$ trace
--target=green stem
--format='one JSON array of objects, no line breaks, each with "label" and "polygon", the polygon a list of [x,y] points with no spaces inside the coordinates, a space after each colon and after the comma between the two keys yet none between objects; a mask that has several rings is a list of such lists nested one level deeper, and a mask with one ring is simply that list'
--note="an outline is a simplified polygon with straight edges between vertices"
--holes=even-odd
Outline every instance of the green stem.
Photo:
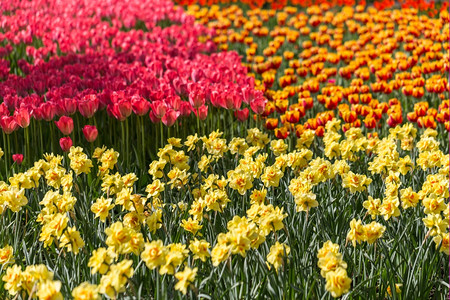
[{"label": "green stem", "polygon": [[122,151],[121,155],[123,155],[124,159],[122,160],[124,164],[125,162],[125,125],[123,121],[121,123],[120,121],[121,129],[121,133],[122,137],[121,144],[122,144],[121,149],[121,153]]},{"label": "green stem", "polygon": [[164,141],[163,126],[162,120],[160,123],[160,148],[163,148]]},{"label": "green stem", "polygon": [[8,175],[8,156],[11,155],[8,151],[7,148],[7,140],[5,132],[3,132],[3,140],[6,145],[5,144],[6,148],[5,146],[5,152],[6,152],[4,156],[5,166],[5,175],[7,179]]}]

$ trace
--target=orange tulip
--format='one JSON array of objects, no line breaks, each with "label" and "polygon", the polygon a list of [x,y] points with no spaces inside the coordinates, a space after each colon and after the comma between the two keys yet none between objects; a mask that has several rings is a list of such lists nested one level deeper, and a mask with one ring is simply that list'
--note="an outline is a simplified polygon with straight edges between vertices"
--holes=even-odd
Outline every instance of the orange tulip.
[{"label": "orange tulip", "polygon": [[266,118],[265,126],[268,130],[272,130],[276,128],[277,128],[279,121],[278,119],[274,118],[268,118],[267,120]]}]

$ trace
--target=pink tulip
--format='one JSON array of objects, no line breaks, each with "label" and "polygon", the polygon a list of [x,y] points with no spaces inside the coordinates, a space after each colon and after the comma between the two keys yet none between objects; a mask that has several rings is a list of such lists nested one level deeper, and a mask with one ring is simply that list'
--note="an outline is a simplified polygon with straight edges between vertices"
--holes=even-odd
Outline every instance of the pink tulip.
[{"label": "pink tulip", "polygon": [[150,106],[153,112],[155,117],[159,119],[163,118],[163,117],[166,113],[167,109],[168,109],[165,103],[161,101],[155,101],[151,103]]},{"label": "pink tulip", "polygon": [[10,134],[14,131],[19,127],[19,124],[18,124],[13,116],[3,116],[0,120],[0,126],[2,129],[6,134]]},{"label": "pink tulip", "polygon": [[96,127],[95,126],[87,125],[82,129],[82,130],[85,137],[88,142],[90,142],[90,143],[95,141],[98,135],[98,131]]},{"label": "pink tulip", "polygon": [[55,121],[55,123],[59,130],[65,135],[70,135],[72,132],[74,128],[74,124],[72,118],[65,116],[61,116],[63,117],[60,117],[59,121]]},{"label": "pink tulip", "polygon": [[29,109],[21,108],[17,109],[14,113],[15,120],[20,127],[25,128],[29,126],[30,122],[30,114],[28,110]]},{"label": "pink tulip", "polygon": [[197,110],[194,110],[195,115],[201,120],[205,120],[208,114],[208,106],[204,105],[198,108],[198,113]]},{"label": "pink tulip", "polygon": [[78,109],[81,115],[86,118],[91,118],[95,113],[98,109],[99,104],[99,100],[98,98],[95,94],[91,94],[91,95],[84,96],[81,101],[78,102]]},{"label": "pink tulip", "polygon": [[23,154],[13,154],[12,157],[13,161],[18,165],[21,165],[23,161]]},{"label": "pink tulip", "polygon": [[60,146],[63,151],[64,152],[68,152],[72,146],[73,144],[72,139],[69,137],[64,137],[59,140]]},{"label": "pink tulip", "polygon": [[132,107],[133,111],[136,115],[141,116],[146,115],[150,108],[150,102],[146,100],[143,97],[135,96],[132,99]]},{"label": "pink tulip", "polygon": [[169,108],[164,115],[161,120],[162,120],[163,124],[169,127],[170,127],[175,123],[177,119],[181,112],[175,111]]},{"label": "pink tulip", "polygon": [[247,108],[243,108],[245,109],[235,111],[235,116],[238,120],[242,122],[248,119],[249,115],[249,109]]}]

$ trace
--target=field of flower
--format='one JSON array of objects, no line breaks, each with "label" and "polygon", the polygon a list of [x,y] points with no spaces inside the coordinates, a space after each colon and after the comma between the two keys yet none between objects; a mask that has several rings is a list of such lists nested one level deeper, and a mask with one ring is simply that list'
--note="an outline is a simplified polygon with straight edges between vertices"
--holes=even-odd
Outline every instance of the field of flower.
[{"label": "field of flower", "polygon": [[0,206],[0,299],[335,299],[448,299],[449,292],[449,15],[446,3],[422,1],[378,2],[356,6],[353,1],[321,1],[316,6],[306,1],[237,1],[103,0],[34,0],[0,2]]}]

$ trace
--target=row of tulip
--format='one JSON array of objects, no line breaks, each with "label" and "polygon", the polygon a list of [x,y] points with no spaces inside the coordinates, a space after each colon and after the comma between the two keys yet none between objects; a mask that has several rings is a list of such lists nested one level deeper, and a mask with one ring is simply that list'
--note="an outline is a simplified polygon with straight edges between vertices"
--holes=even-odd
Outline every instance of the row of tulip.
[{"label": "row of tulip", "polygon": [[430,18],[413,9],[383,10],[363,6],[335,8],[324,4],[308,7],[305,11],[288,5],[281,10],[263,9],[246,10],[236,5],[203,7],[194,4],[186,9],[201,23],[216,30],[217,35],[213,38],[219,49],[230,49],[238,51],[245,58],[244,62],[255,79],[256,85],[269,100],[264,113],[266,129],[275,130],[276,137],[285,138],[296,133],[298,137],[304,129],[314,129],[321,136],[324,131],[324,119],[338,116],[345,122],[344,129],[363,126],[369,130],[377,129],[386,130],[385,124],[392,128],[407,121],[417,123],[418,127],[437,128],[441,131],[450,130],[448,93],[449,89],[448,23],[449,13],[443,9],[437,17]]},{"label": "row of tulip", "polygon": [[[69,1],[66,6],[57,5],[58,1],[44,0],[40,1],[4,3],[4,11],[9,13],[2,16],[1,28],[5,33],[0,34],[3,47],[0,47],[1,64],[5,71],[0,82],[0,126],[3,132],[3,142],[8,153],[23,153],[28,164],[45,151],[56,151],[59,137],[70,135],[72,140],[82,142],[82,131],[90,143],[95,139],[90,132],[95,132],[93,125],[100,134],[98,143],[121,147],[123,155],[130,159],[136,151],[142,169],[149,152],[155,153],[164,136],[171,132],[186,136],[186,130],[205,130],[205,122],[224,125],[233,120],[246,121],[251,113],[262,114],[267,101],[262,92],[254,89],[254,79],[249,77],[237,54],[233,52],[215,52],[216,48],[211,39],[215,31],[194,22],[194,18],[185,14],[181,8],[174,8],[172,1],[137,1],[112,3],[107,1]],[[139,146],[138,150],[132,149],[133,145]],[[64,142],[68,146],[68,138]]]}]

